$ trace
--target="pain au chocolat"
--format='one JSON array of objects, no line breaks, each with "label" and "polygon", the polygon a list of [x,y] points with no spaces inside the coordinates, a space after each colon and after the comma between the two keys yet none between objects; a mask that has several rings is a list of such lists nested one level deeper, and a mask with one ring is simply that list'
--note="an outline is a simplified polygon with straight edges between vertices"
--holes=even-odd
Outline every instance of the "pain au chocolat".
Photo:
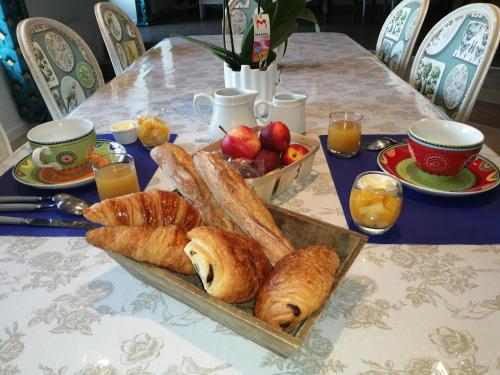
[{"label": "pain au chocolat", "polygon": [[329,294],[339,265],[339,259],[334,250],[321,246],[311,246],[304,249],[298,250],[288,255],[277,262],[272,272],[260,288],[255,298],[254,313],[256,317],[279,329],[286,330],[290,329],[298,323],[319,309]]},{"label": "pain au chocolat", "polygon": [[152,190],[144,192],[130,194],[114,198],[107,199],[93,205],[84,211],[84,217],[93,222],[108,226],[123,225],[137,225],[160,226],[176,224],[186,231],[188,231],[196,226],[201,225],[201,217],[196,209],[190,205],[187,201],[176,193],[159,190]]},{"label": "pain au chocolat", "polygon": [[270,262],[274,264],[280,259],[295,250],[291,242],[277,226],[271,214],[261,199],[253,189],[248,186],[237,170],[215,153],[203,152],[196,152],[193,157],[196,168],[204,180],[217,201],[240,228],[249,236],[261,244],[266,255]]},{"label": "pain au chocolat", "polygon": [[201,226],[193,229],[187,233],[191,241],[185,246],[184,250],[194,266],[201,280],[206,291],[211,295],[229,303],[242,303],[252,299],[263,281],[270,273],[271,267],[259,243],[241,234],[210,227]]}]

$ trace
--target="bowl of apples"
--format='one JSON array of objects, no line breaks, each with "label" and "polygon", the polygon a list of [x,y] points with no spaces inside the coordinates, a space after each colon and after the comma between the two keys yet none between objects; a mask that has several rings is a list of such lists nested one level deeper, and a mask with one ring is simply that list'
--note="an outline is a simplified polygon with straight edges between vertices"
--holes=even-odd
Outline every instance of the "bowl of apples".
[{"label": "bowl of apples", "polygon": [[269,201],[272,196],[280,194],[290,188],[295,180],[299,180],[310,174],[316,153],[319,148],[319,142],[315,140],[296,133],[291,133],[284,122],[276,121],[263,126],[251,127],[240,125],[227,132],[223,139],[213,143],[204,148],[205,151],[221,151],[229,161],[239,169],[242,175],[264,201]]}]

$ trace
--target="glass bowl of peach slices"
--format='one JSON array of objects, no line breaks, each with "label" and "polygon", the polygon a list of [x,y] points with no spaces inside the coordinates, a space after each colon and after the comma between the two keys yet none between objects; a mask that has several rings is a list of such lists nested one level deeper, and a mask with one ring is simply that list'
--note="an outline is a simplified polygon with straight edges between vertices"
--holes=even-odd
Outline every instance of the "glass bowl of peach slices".
[{"label": "glass bowl of peach slices", "polygon": [[159,107],[147,107],[137,113],[137,135],[141,142],[146,148],[150,149],[156,146],[160,145],[169,141],[170,134],[170,130],[168,122],[167,111],[165,108]]},{"label": "glass bowl of peach slices", "polygon": [[380,235],[386,233],[396,222],[400,214],[402,203],[402,186],[400,181],[382,172],[372,171],[359,174],[356,179],[351,190],[350,201],[350,211],[354,222],[361,231],[369,235]]}]

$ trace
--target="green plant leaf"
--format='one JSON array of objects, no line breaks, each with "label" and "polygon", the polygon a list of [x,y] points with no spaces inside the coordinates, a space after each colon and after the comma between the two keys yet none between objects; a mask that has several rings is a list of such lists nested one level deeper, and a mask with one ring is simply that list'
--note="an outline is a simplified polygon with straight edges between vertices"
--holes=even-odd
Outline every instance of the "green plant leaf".
[{"label": "green plant leaf", "polygon": [[305,20],[314,24],[316,33],[317,32],[320,32],[320,30],[317,19],[314,13],[309,9],[305,7],[302,11],[297,18],[300,19]]},{"label": "green plant leaf", "polygon": [[305,7],[306,0],[289,0],[285,1],[281,0],[276,2],[276,7],[274,13],[271,18],[271,32],[276,27],[284,23],[290,23],[294,22],[301,13]]},{"label": "green plant leaf", "polygon": [[254,29],[253,22],[245,31],[242,38],[242,43],[240,55],[242,62],[246,65],[250,65],[251,63],[251,59],[253,50],[254,34]]},{"label": "green plant leaf", "polygon": [[242,63],[240,56],[238,54],[234,53],[212,43],[193,38],[189,36],[184,35],[175,33],[172,33],[171,36],[178,37],[196,44],[200,46],[209,50],[213,54],[217,57],[223,60],[234,70],[239,70]]},{"label": "green plant leaf", "polygon": [[[315,24],[316,31],[319,31],[315,14],[305,7],[307,0],[260,0],[261,5],[263,12],[269,14],[271,31],[271,50],[267,60],[268,64],[272,63],[275,59],[276,55],[272,50],[276,48],[285,41],[296,31],[297,27],[296,19],[300,18],[306,20]],[[227,50],[214,44],[183,35],[177,34],[171,34],[197,44],[209,50],[217,57],[223,59],[234,70],[240,70],[242,65],[249,65],[253,68],[258,68],[258,63],[253,63],[252,58],[254,39],[254,31],[253,22],[249,21],[242,38],[241,52],[238,54]]]},{"label": "green plant leaf", "polygon": [[275,28],[275,30],[271,36],[271,47],[272,49],[276,48],[281,44],[284,42],[296,31],[297,27],[297,24],[298,23],[294,22],[290,24],[282,24]]}]

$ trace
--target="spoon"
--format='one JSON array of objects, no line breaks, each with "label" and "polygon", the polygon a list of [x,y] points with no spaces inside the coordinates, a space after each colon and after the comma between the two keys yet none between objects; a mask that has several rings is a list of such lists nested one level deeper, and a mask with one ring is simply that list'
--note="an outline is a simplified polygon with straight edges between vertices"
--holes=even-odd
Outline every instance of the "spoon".
[{"label": "spoon", "polygon": [[[72,195],[64,193],[59,193],[51,197],[21,196],[0,196],[0,203],[8,203],[6,204],[0,204],[0,211],[29,211],[56,206],[60,210],[64,212],[76,215],[82,215],[84,210],[90,206],[90,203],[83,200]],[[51,203],[43,203],[48,200]],[[20,202],[18,203],[12,203],[14,202]]]},{"label": "spoon", "polygon": [[388,137],[382,137],[374,140],[364,145],[364,149],[371,151],[378,151],[386,148],[391,145],[400,143],[402,142],[400,142]]},{"label": "spoon", "polygon": [[64,193],[59,193],[51,197],[58,209],[64,212],[69,213],[76,215],[83,215],[83,211],[87,208],[90,207],[90,203],[83,200],[72,195]]}]

